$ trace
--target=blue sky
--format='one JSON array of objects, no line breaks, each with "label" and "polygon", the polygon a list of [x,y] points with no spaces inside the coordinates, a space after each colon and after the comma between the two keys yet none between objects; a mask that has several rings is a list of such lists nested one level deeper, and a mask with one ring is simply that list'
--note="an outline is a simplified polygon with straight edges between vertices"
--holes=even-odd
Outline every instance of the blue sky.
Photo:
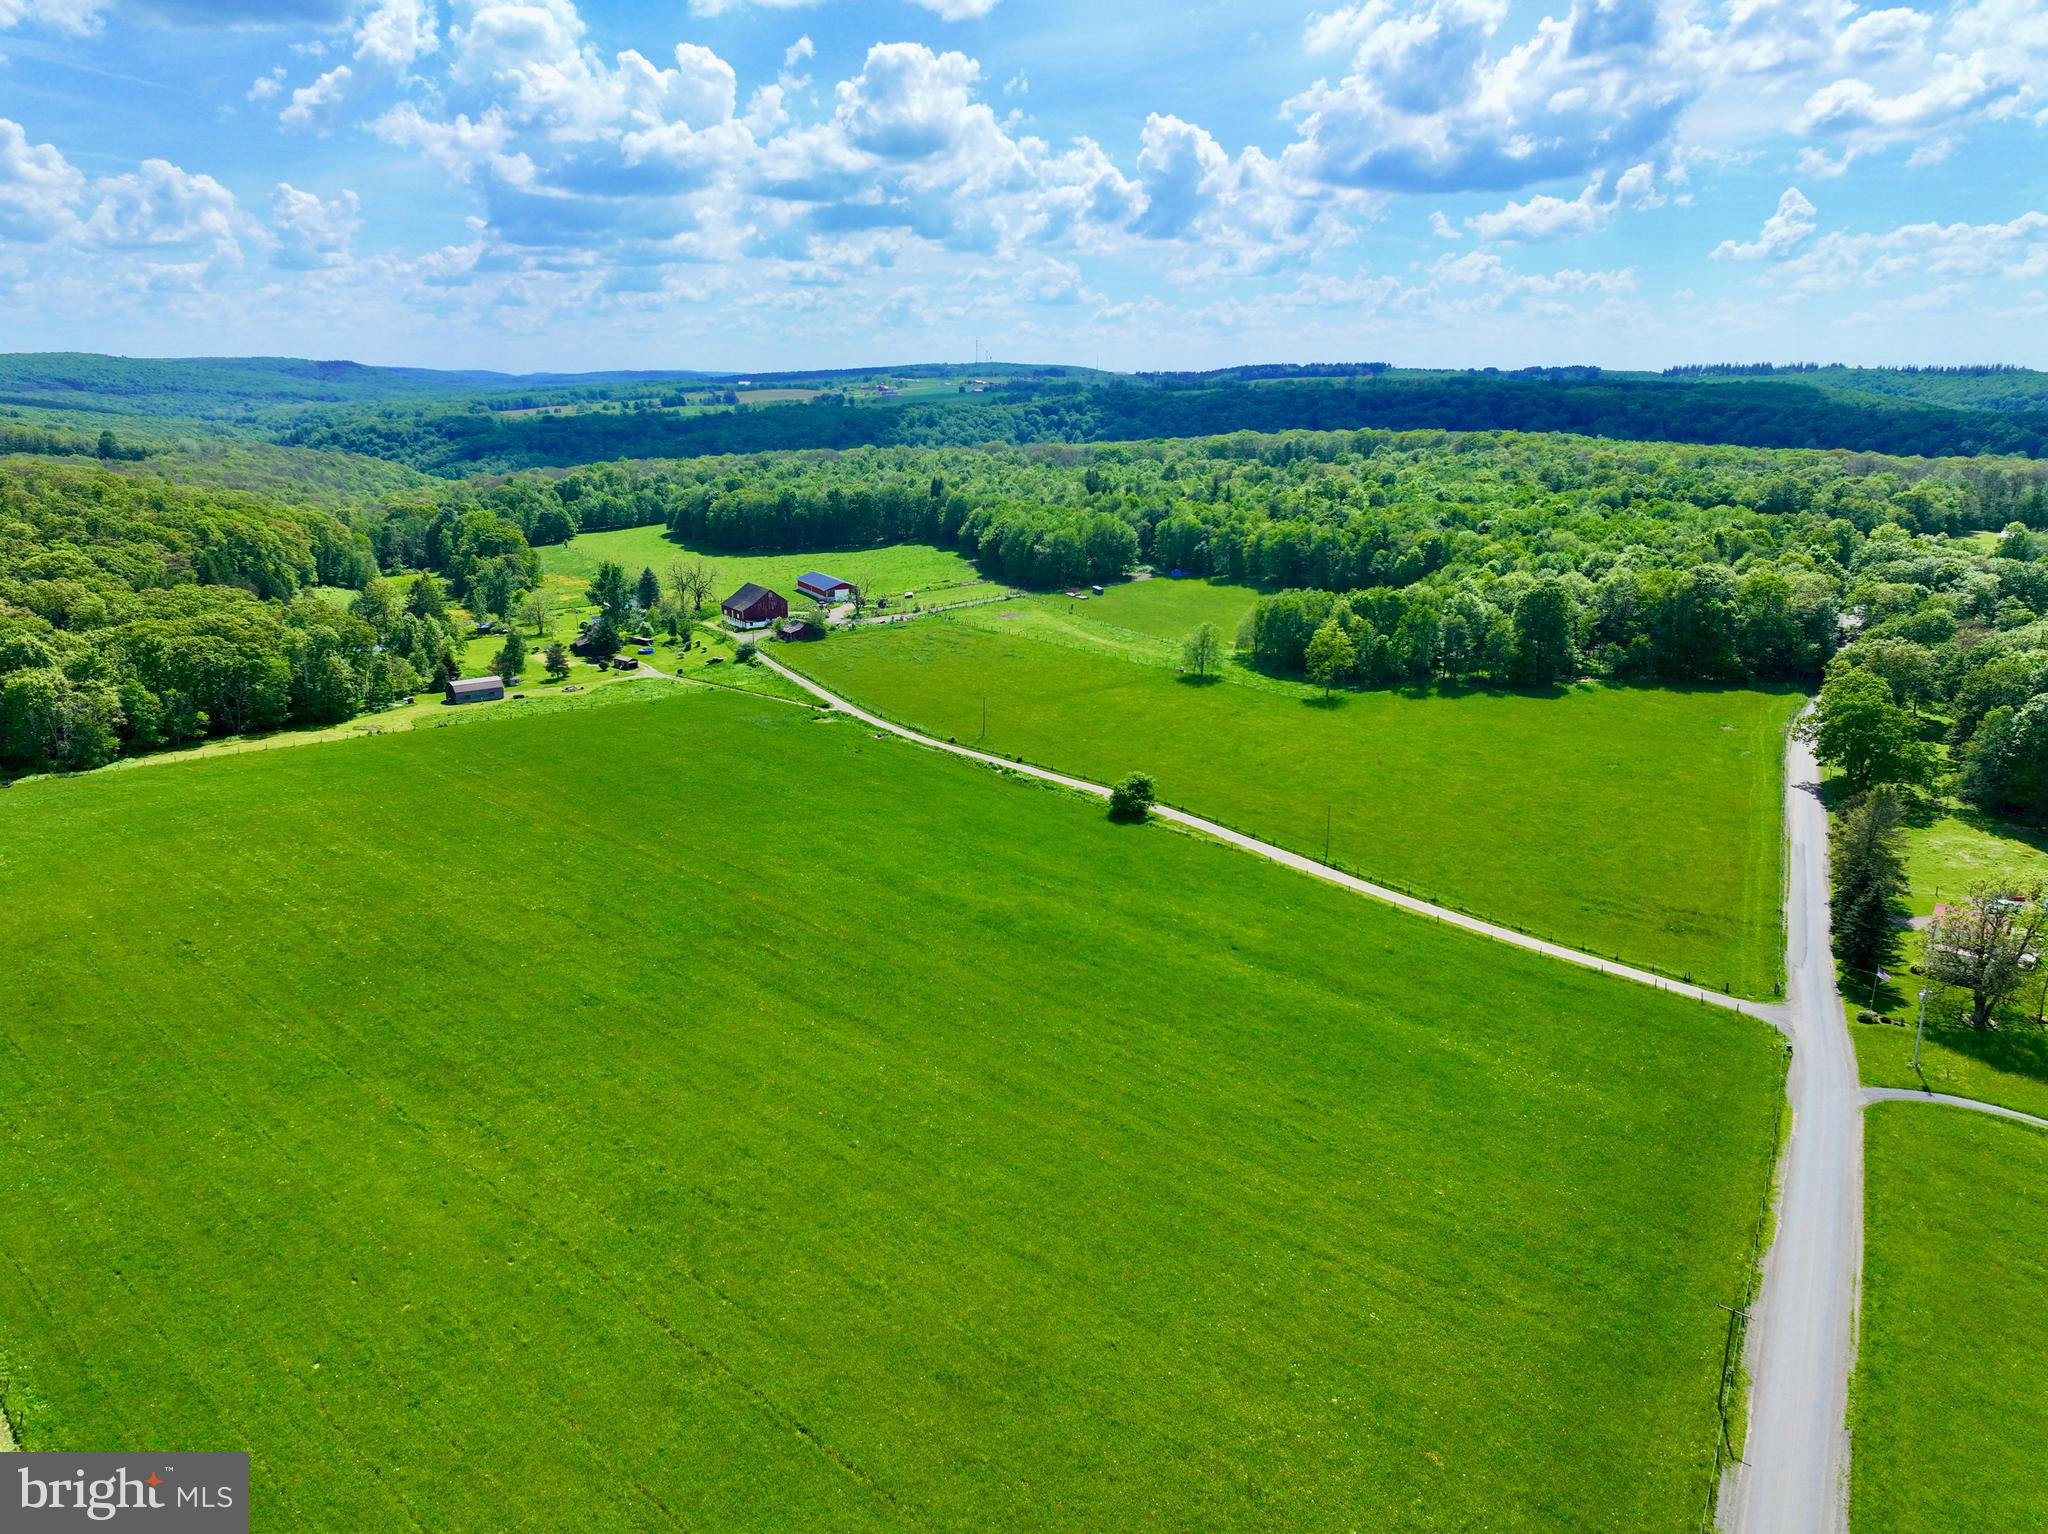
[{"label": "blue sky", "polygon": [[2048,3],[2005,0],[1917,8],[1820,0],[1384,0],[1300,9],[1236,0],[1160,6],[1040,0],[0,0],[0,350],[71,348],[146,354],[274,353],[515,370],[639,367],[763,368],[994,357],[1137,367],[1213,366],[1248,360],[1386,360],[1415,365],[1801,360],[2048,363]]}]

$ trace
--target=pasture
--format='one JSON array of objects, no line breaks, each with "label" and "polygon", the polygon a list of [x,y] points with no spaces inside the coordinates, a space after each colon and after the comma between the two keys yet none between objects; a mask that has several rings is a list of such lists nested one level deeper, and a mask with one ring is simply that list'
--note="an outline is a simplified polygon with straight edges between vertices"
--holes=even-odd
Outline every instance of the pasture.
[{"label": "pasture", "polygon": [[1195,583],[1154,580],[1115,588],[1103,599],[1039,598],[832,638],[779,656],[860,702],[932,733],[1107,782],[1133,769],[1155,774],[1163,800],[1238,827],[1416,893],[1590,951],[1634,961],[1744,995],[1769,995],[1780,975],[1782,736],[1800,699],[1790,692],[1632,688],[1585,684],[1545,694],[1357,692],[1324,703],[1316,689],[1226,665],[1223,677],[1204,686],[1178,676],[1179,635],[1205,619],[1228,633],[1249,594]]},{"label": "pasture", "polygon": [[[646,567],[663,576],[671,563],[702,556],[719,577],[714,603],[750,580],[779,591],[797,606],[796,577],[814,569],[839,578],[866,583],[875,593],[899,596],[903,591],[953,587],[981,581],[973,565],[955,552],[928,545],[902,545],[789,553],[727,553],[698,549],[670,535],[664,527],[655,525],[576,535],[570,542],[538,549],[544,576],[572,577],[579,585],[594,576],[600,563],[609,560],[622,566],[633,579]],[[990,586],[990,595],[1002,588]]]},{"label": "pasture", "polygon": [[2041,1467],[2048,1454],[2048,1415],[2037,1367],[2048,1351],[2048,1218],[2041,1191],[2048,1182],[2048,1132],[1962,1110],[1893,1102],[1866,1109],[1866,1255],[1857,1370],[1852,1389],[1851,1519],[1857,1534],[1974,1534],[2041,1526]]},{"label": "pasture", "polygon": [[258,1528],[279,1529],[1574,1529],[1695,1527],[1706,1504],[1726,1302],[1737,1296],[1770,1157],[1783,1051],[1764,1026],[1445,930],[1162,827],[1113,826],[1097,805],[803,711],[705,689],[647,688],[600,709],[29,785],[0,794],[0,903],[10,914],[1,983],[0,1386],[24,1447],[247,1448]]}]

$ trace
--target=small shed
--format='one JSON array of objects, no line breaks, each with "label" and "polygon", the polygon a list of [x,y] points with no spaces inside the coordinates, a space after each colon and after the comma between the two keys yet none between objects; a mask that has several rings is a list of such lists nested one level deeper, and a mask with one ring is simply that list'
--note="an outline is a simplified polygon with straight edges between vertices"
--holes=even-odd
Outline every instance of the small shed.
[{"label": "small shed", "polygon": [[783,641],[802,641],[810,636],[810,626],[802,620],[789,619],[783,621],[776,626],[776,639]]},{"label": "small shed", "polygon": [[721,603],[722,616],[731,628],[743,630],[760,629],[788,616],[788,603],[780,594],[749,581]]},{"label": "small shed", "polygon": [[450,679],[446,684],[446,703],[456,705],[484,701],[494,701],[504,699],[506,687],[500,678],[492,676],[466,679]]},{"label": "small shed", "polygon": [[853,583],[813,571],[800,576],[797,582],[797,588],[800,594],[820,603],[839,603],[853,600],[856,591]]}]

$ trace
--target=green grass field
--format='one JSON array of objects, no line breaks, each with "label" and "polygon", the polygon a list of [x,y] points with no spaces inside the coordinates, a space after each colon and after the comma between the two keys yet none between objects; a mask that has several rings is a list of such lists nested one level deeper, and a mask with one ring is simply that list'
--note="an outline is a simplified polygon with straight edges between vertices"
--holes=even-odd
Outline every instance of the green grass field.
[{"label": "green grass field", "polygon": [[245,1448],[254,1453],[255,1527],[271,1529],[1691,1529],[1705,1509],[1726,1301],[1739,1294],[1783,1076],[1779,1043],[1760,1025],[1445,930],[1164,828],[1112,826],[1098,806],[763,699],[652,686],[600,709],[29,785],[0,794],[0,904],[10,913],[0,985],[0,1380],[25,1446]]},{"label": "green grass field", "polygon": [[[875,593],[896,596],[915,589],[922,600],[925,588],[952,588],[981,581],[973,565],[953,551],[915,544],[795,553],[736,554],[701,550],[670,536],[662,526],[649,526],[578,535],[568,543],[539,549],[543,575],[574,577],[578,585],[589,580],[603,561],[617,562],[635,579],[644,567],[664,576],[668,565],[700,556],[714,568],[718,578],[714,604],[749,580],[780,591],[794,606],[799,604],[795,578],[814,569],[841,579],[863,582]],[[995,594],[1003,588],[988,585],[987,594]]]},{"label": "green grass field", "polygon": [[1328,845],[1334,862],[1425,896],[1568,943],[1753,996],[1771,993],[1780,974],[1782,736],[1799,699],[1791,693],[1574,687],[1553,695],[1352,693],[1325,706],[1314,689],[1228,666],[1224,680],[1203,687],[1176,676],[1179,636],[1205,618],[1229,633],[1249,593],[1156,579],[1115,588],[1102,600],[1034,599],[832,638],[779,657],[865,704],[936,734],[1106,781],[1138,768],[1155,774],[1163,800],[1315,855]]},{"label": "green grass field", "polygon": [[1866,1250],[1861,1330],[1852,1405],[1852,1525],[1857,1534],[1972,1534],[2039,1529],[2045,1516],[2041,1466],[2048,1457],[2048,1404],[2038,1375],[2048,1352],[2048,1132],[1974,1113],[1915,1104],[1883,1104],[1866,1110]]}]

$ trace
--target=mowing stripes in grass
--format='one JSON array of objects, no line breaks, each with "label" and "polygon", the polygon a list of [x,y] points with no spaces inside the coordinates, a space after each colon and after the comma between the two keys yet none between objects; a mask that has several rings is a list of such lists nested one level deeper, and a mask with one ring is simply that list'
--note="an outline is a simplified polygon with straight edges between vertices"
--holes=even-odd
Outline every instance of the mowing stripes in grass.
[{"label": "mowing stripes in grass", "polygon": [[1135,769],[1155,774],[1164,800],[1314,856],[1428,897],[1587,951],[1643,964],[1741,995],[1771,995],[1780,975],[1783,729],[1800,701],[1794,694],[1577,686],[1553,695],[1356,693],[1325,704],[1309,690],[1232,678],[1200,687],[1175,676],[1171,650],[1147,663],[1158,643],[1123,629],[1092,648],[1039,635],[1049,624],[1087,624],[1093,604],[1026,604],[1009,623],[1003,609],[840,636],[780,656],[849,698],[931,733],[1107,782]]},{"label": "mowing stripes in grass", "polygon": [[2048,1345],[2048,1132],[1984,1114],[1917,1103],[1886,1103],[1866,1109],[1866,1249],[1861,1327],[1852,1409],[1852,1524],[1858,1534],[1978,1534],[2040,1529],[2048,1520],[2041,1465],[2048,1459],[2048,1404],[2044,1404],[2039,1367]]},{"label": "mowing stripes in grass", "polygon": [[1450,932],[1161,827],[1113,827],[1099,807],[783,706],[700,690],[580,713],[31,785],[0,797],[0,893],[11,949],[0,974],[0,1377],[27,1446],[249,1448],[261,1529],[1031,1528],[1549,1530],[1690,1527],[1706,1497],[1725,1299],[1738,1292],[1782,1062],[1765,1027]]}]

